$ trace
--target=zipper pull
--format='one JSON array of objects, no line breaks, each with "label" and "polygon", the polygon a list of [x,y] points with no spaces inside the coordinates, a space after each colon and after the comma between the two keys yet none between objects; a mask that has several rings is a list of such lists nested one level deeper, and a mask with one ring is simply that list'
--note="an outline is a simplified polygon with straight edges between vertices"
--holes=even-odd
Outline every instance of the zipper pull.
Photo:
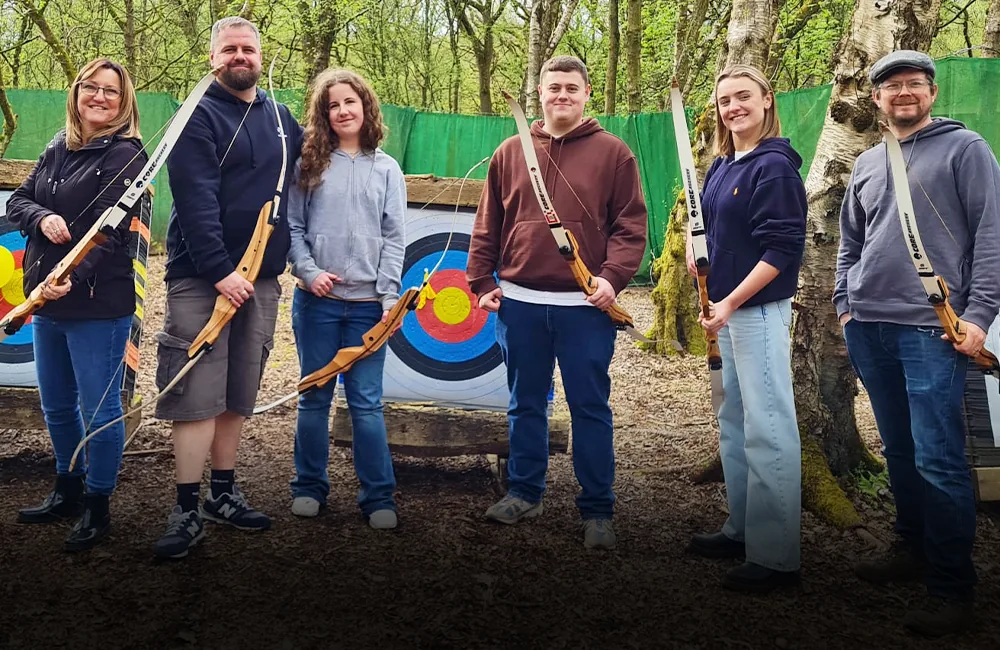
[{"label": "zipper pull", "polygon": [[92,285],[90,288],[89,297],[91,300],[94,299],[94,288]]}]

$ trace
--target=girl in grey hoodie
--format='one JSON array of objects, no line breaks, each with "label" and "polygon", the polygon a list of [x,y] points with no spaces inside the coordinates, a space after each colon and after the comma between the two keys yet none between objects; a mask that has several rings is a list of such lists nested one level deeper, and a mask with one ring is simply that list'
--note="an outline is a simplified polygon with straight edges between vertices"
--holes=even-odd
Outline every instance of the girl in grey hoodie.
[{"label": "girl in grey hoodie", "polygon": [[[385,317],[399,298],[405,242],[406,186],[398,163],[379,148],[385,132],[377,97],[365,80],[351,71],[328,69],[316,77],[311,90],[301,157],[296,164],[295,182],[289,189],[288,221],[292,240],[288,258],[297,282],[292,307],[293,325],[302,377],[329,363],[341,348],[362,345],[362,335]],[[358,361],[343,375],[346,397],[352,422],[354,466],[361,486],[358,498],[359,508],[374,529],[394,528],[397,522],[394,498],[395,481],[382,410],[382,382],[386,347]],[[329,414],[336,384],[333,380],[325,386],[308,391],[299,397],[294,456],[296,475],[291,484],[294,515],[315,517],[329,494]]]}]

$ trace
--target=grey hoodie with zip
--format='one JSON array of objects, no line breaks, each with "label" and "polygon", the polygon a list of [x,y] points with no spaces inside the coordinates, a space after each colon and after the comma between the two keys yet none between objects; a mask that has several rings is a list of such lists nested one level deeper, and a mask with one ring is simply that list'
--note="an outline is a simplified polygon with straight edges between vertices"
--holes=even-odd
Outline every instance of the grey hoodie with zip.
[{"label": "grey hoodie with zip", "polygon": [[405,244],[404,226],[407,198],[404,176],[397,162],[379,148],[374,153],[364,152],[353,158],[338,149],[333,152],[329,167],[323,172],[319,186],[306,193],[298,184],[301,158],[295,164],[295,178],[289,191],[288,218],[291,242],[288,257],[292,274],[302,280],[307,288],[324,270],[337,276],[343,281],[335,284],[327,297],[351,300],[378,299],[384,311],[390,309],[399,299]]},{"label": "grey hoodie with zip", "polygon": [[[908,168],[907,172],[917,225],[924,248],[936,274],[944,278],[950,292],[950,301],[959,317],[987,331],[1000,309],[1000,166],[984,138],[953,119],[935,118],[932,123],[900,143]],[[885,141],[858,156],[842,206],[840,220],[841,235],[833,299],[838,318],[847,312],[860,321],[877,321],[924,327],[941,326],[926,296],[910,257],[899,218]]]}]

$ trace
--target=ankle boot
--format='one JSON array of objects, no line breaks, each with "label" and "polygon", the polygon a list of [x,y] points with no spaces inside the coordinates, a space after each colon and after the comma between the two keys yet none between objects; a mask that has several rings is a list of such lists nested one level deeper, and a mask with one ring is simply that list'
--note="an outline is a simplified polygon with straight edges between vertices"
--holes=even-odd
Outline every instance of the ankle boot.
[{"label": "ankle boot", "polygon": [[53,490],[40,505],[20,510],[17,521],[21,523],[49,523],[72,519],[80,516],[83,509],[83,497],[85,486],[85,481],[83,475],[57,475]]},{"label": "ankle boot", "polygon": [[84,500],[85,507],[82,515],[75,525],[65,544],[65,550],[70,552],[90,549],[99,543],[110,531],[111,523],[109,508],[109,495],[87,493]]}]

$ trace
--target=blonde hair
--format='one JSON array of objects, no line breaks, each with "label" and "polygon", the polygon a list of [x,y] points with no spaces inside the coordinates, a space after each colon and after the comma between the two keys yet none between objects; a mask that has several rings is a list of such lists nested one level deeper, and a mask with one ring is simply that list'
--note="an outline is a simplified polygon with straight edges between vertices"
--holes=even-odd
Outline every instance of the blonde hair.
[{"label": "blonde hair", "polygon": [[[716,92],[721,81],[727,78],[737,78],[742,77],[749,78],[757,84],[761,91],[763,97],[771,96],[772,100],[770,108],[766,108],[758,142],[767,138],[780,137],[781,133],[780,120],[777,113],[776,99],[770,83],[760,70],[750,65],[737,64],[725,68],[716,79],[713,93]],[[716,99],[716,123],[714,149],[716,155],[729,156],[734,154],[735,148],[732,134],[723,122]]]},{"label": "blonde hair", "polygon": [[312,190],[321,183],[323,172],[329,167],[331,154],[339,145],[339,138],[330,126],[328,105],[330,88],[339,84],[348,84],[361,99],[363,110],[363,121],[359,135],[361,149],[373,154],[385,137],[388,130],[383,120],[377,95],[363,77],[350,70],[330,68],[320,73],[311,84],[308,103],[304,120],[305,124],[298,181],[302,190]]},{"label": "blonde hair", "polygon": [[85,65],[78,73],[67,95],[66,112],[66,142],[68,150],[75,151],[87,144],[83,137],[83,125],[77,104],[81,83],[89,79],[100,70],[107,69],[114,71],[118,76],[121,86],[118,115],[102,128],[92,134],[91,140],[115,134],[123,129],[122,138],[141,138],[139,127],[139,114],[136,94],[131,78],[124,67],[106,58],[97,58]]}]

